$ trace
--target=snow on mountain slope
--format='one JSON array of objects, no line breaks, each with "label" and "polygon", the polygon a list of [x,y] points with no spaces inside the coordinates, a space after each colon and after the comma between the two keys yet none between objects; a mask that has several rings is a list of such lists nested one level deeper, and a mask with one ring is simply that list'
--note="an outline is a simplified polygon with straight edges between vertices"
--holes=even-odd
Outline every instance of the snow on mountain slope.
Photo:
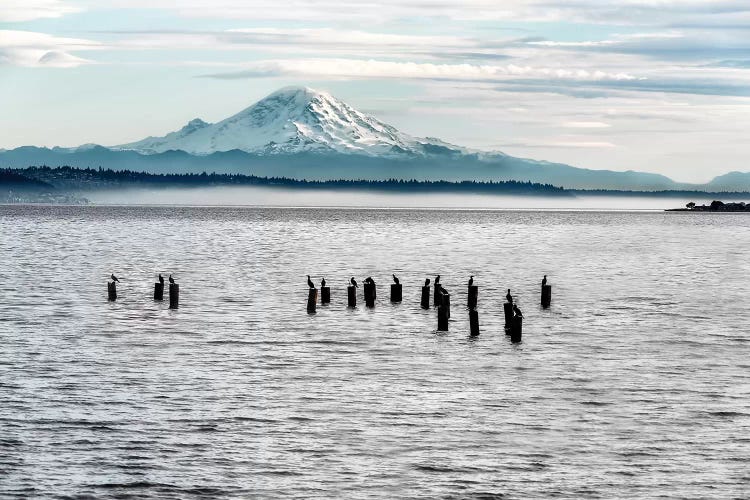
[{"label": "snow on mountain slope", "polygon": [[199,119],[194,119],[181,129],[161,137],[149,137],[140,141],[112,147],[111,149],[133,150],[147,154],[159,153],[170,150],[182,150],[192,154],[202,155],[236,149],[252,153],[265,154],[311,152],[333,152],[392,158],[437,155],[452,155],[469,152],[463,148],[445,143],[436,139],[419,139],[403,133],[393,127],[359,111],[325,93],[302,87],[287,87],[273,93],[237,114],[214,124],[209,124]]}]

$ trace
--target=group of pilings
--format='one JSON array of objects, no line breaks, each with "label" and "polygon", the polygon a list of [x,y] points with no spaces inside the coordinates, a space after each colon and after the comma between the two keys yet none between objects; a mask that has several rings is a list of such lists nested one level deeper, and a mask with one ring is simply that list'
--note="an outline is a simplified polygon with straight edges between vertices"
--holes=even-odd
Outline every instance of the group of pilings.
[{"label": "group of pilings", "polygon": [[[437,307],[437,331],[448,331],[448,323],[451,315],[450,310],[451,301],[450,294],[437,282],[434,286],[433,299],[433,307]],[[512,301],[504,302],[505,333],[510,336],[512,343],[522,342],[523,316],[515,314]],[[469,311],[470,336],[475,337],[480,335],[479,321],[477,308],[479,287],[473,284],[468,286],[467,295],[467,307]],[[370,308],[374,307],[377,294],[375,282],[368,282],[363,284],[364,297],[366,306]],[[315,313],[318,299],[318,288],[309,288],[307,307],[308,313]],[[551,306],[551,285],[543,284],[541,288],[541,304],[544,309]],[[424,285],[421,291],[420,307],[424,309],[430,309],[430,285]],[[402,285],[394,282],[391,286],[391,302],[398,303],[402,301]],[[347,303],[350,308],[356,307],[357,302],[356,287],[350,284],[347,288]],[[329,304],[331,299],[330,287],[323,285],[320,289],[321,304]]]},{"label": "group of pilings", "polygon": [[[168,288],[169,296],[169,309],[177,309],[179,306],[179,285],[175,283],[170,283]],[[154,286],[153,301],[164,301],[164,283],[155,281]],[[108,299],[111,303],[117,300],[116,282],[112,281],[108,281]]]}]

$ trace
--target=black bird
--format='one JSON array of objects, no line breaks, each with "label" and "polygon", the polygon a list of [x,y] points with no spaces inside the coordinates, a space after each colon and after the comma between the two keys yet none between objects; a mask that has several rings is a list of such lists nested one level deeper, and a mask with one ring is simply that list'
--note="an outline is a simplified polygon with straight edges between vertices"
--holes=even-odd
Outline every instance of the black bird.
[{"label": "black bird", "polygon": [[513,309],[515,316],[518,317],[523,318],[523,315],[520,309],[514,303]]},{"label": "black bird", "polygon": [[374,280],[370,277],[367,277],[364,281],[366,283],[375,285],[373,284],[375,284]]},{"label": "black bird", "polygon": [[435,284],[439,284],[440,279],[440,275],[437,275],[435,279]]},{"label": "black bird", "polygon": [[428,277],[425,281],[425,285],[423,286],[429,286],[430,282],[430,280]]},{"label": "black bird", "polygon": [[307,279],[308,285],[310,288],[314,288],[314,283],[311,281],[310,276],[311,275],[307,275]]},{"label": "black bird", "polygon": [[175,281],[171,274],[170,274],[168,279],[170,284],[175,284]]},{"label": "black bird", "polygon": [[321,288],[325,287],[326,282],[324,277],[323,279],[322,277],[321,284]]},{"label": "black bird", "polygon": [[113,282],[119,282],[119,279],[113,274],[112,273],[110,277]]},{"label": "black bird", "polygon": [[510,292],[512,290],[508,289],[506,296],[506,300],[510,303],[513,303],[513,299],[512,296]]},{"label": "black bird", "polygon": [[547,275],[544,275],[544,277],[542,281],[542,286],[545,286],[547,283]]},{"label": "black bird", "polygon": [[471,274],[468,284],[469,288],[470,287],[473,285],[474,279],[473,280],[474,276],[472,275]]},{"label": "black bird", "polygon": [[164,279],[162,275],[160,273],[158,276],[159,283],[163,285],[164,283]]},{"label": "black bird", "polygon": [[354,277],[351,277],[350,282],[354,287],[358,287],[358,285]]},{"label": "black bird", "polygon": [[399,284],[400,283],[398,278],[397,278],[394,273],[393,276],[392,274],[393,278],[395,284]]}]

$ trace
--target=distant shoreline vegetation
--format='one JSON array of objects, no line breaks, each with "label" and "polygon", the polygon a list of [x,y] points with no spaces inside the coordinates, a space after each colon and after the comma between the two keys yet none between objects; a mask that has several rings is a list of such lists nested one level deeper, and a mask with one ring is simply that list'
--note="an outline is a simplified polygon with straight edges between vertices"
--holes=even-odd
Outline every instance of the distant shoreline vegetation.
[{"label": "distant shoreline vegetation", "polygon": [[19,169],[0,169],[0,201],[15,203],[34,202],[68,202],[77,199],[85,203],[85,198],[79,198],[87,192],[126,189],[153,189],[250,186],[259,187],[310,190],[374,191],[398,193],[454,193],[559,197],[594,196],[708,198],[750,198],[750,192],[714,192],[690,190],[672,190],[646,191],[569,189],[549,184],[513,180],[495,181],[445,181],[388,179],[384,180],[309,180],[284,177],[266,177],[240,174],[198,173],[169,174],[95,168],[32,166]]}]

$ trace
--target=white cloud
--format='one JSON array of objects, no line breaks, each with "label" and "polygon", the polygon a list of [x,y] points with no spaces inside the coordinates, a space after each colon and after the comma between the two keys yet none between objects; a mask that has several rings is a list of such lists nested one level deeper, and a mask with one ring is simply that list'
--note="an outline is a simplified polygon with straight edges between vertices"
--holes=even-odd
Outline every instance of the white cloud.
[{"label": "white cloud", "polygon": [[89,63],[92,61],[71,54],[70,51],[85,50],[92,50],[100,47],[99,43],[88,40],[73,38],[58,37],[42,33],[12,30],[0,30],[0,64],[14,65],[28,67],[50,67],[67,68]]},{"label": "white cloud", "polygon": [[21,22],[44,18],[56,18],[68,14],[80,11],[81,9],[66,4],[58,0],[0,0],[0,22]]},{"label": "white cloud", "polygon": [[566,128],[583,129],[595,129],[608,128],[612,126],[604,122],[590,121],[569,121],[563,123],[562,126]]}]

